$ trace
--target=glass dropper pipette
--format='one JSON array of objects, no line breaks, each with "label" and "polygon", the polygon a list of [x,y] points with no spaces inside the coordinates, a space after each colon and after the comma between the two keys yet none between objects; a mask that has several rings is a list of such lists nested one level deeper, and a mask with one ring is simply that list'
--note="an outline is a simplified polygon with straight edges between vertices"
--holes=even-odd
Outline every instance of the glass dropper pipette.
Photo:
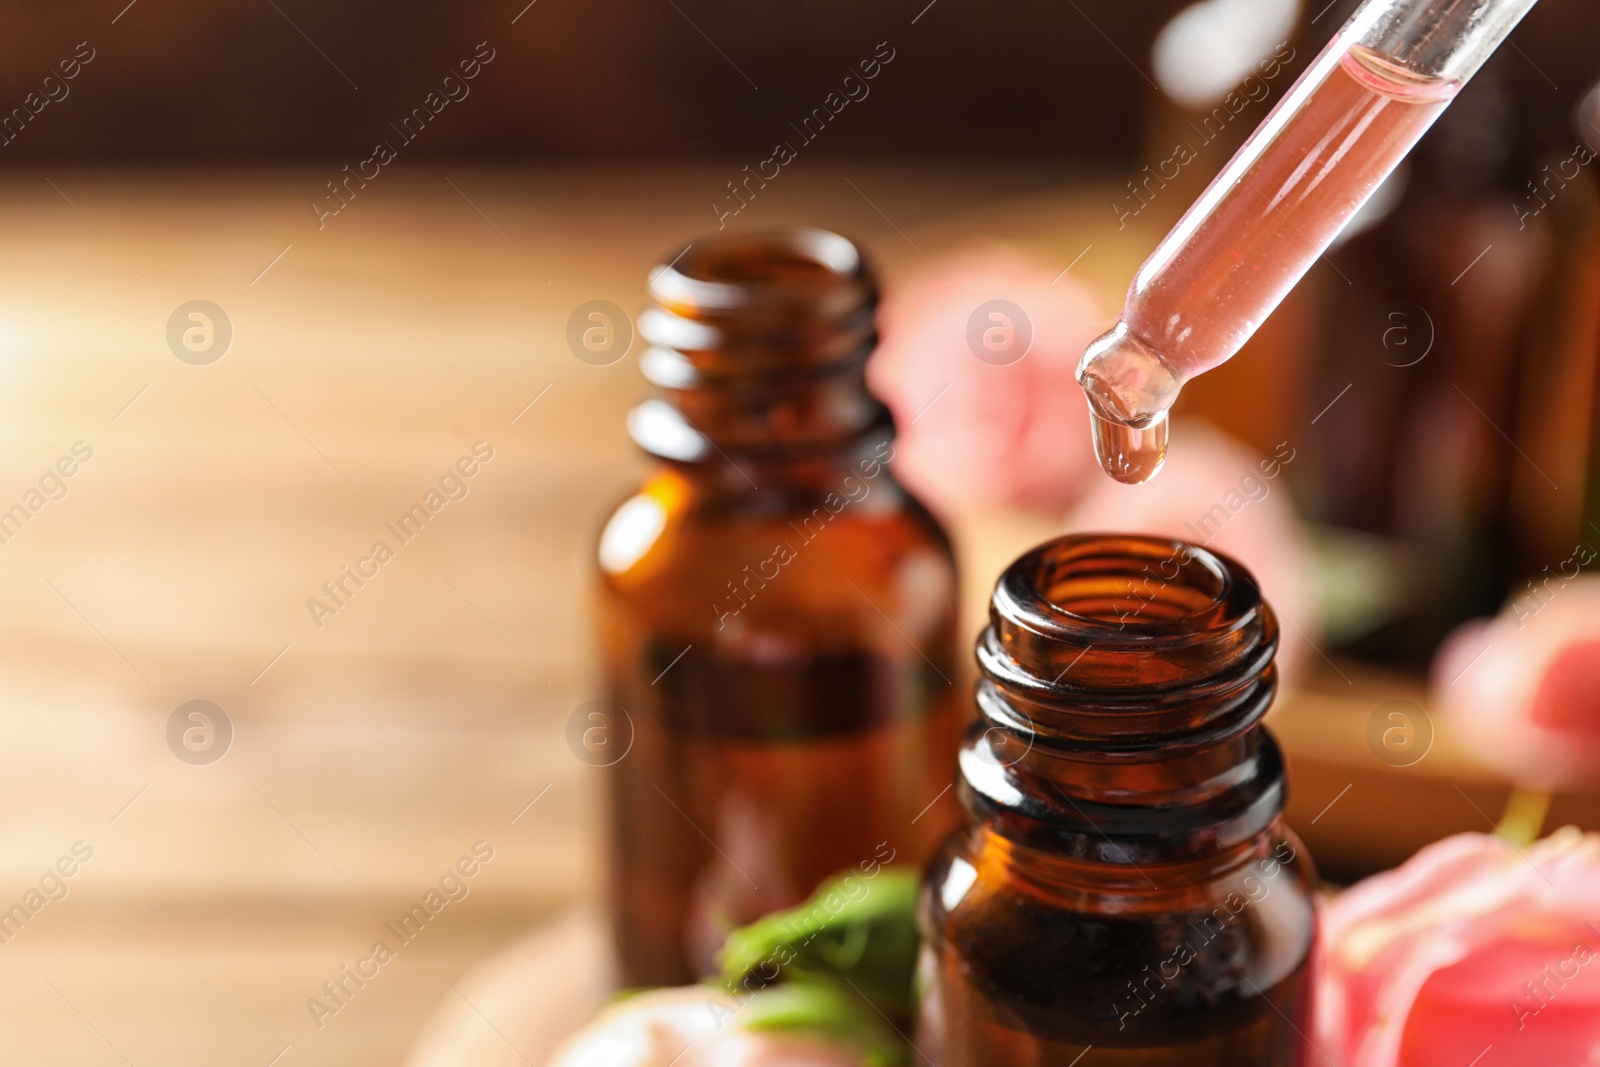
[{"label": "glass dropper pipette", "polygon": [[1230,359],[1248,339],[1537,0],[1368,0],[1325,48],[1136,273],[1117,324],[1088,347],[1076,371],[1089,400],[1096,452],[1109,475],[1128,484],[1154,477],[1166,455],[1168,412],[1185,381]]}]

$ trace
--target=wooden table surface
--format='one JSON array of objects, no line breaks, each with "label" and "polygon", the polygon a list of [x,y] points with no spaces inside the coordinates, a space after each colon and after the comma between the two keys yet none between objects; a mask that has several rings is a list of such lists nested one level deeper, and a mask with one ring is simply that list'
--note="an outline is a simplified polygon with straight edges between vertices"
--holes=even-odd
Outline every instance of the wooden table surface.
[{"label": "wooden table surface", "polygon": [[[0,911],[20,902],[76,844],[94,853],[0,950],[0,1026],[8,1064],[395,1065],[471,966],[595,890],[598,852],[595,782],[563,742],[566,716],[595,690],[588,647],[588,548],[600,519],[643,469],[621,425],[641,386],[631,361],[590,367],[565,349],[565,319],[579,303],[600,297],[636,310],[648,264],[713,223],[709,205],[734,168],[436,170],[398,166],[319,230],[308,206],[333,170],[10,173],[0,190],[0,513],[21,501],[76,443],[93,452],[0,548]],[[1043,195],[1062,175],[1018,169],[825,168],[789,171],[750,210],[762,227],[811,222],[862,237],[892,280],[975,233],[1017,236],[1066,264],[1111,216]],[[494,849],[469,889],[320,1026],[307,1005],[479,841]],[[494,449],[468,487],[335,613],[316,620],[307,605],[480,440]],[[1306,714],[1279,727],[1303,750],[1336,753],[1300,772],[1307,813],[1334,799],[1365,722],[1309,698]],[[961,524],[973,627],[996,568],[1053,527],[1012,515]],[[206,766],[181,762],[167,744],[168,717],[195,698],[220,705],[235,731],[227,756]],[[226,356],[206,366],[176,359],[165,334],[174,308],[196,298],[221,306],[234,331]],[[1360,848],[1361,819],[1386,803],[1380,774],[1322,822]],[[1109,241],[1084,271],[1113,296],[1143,250]],[[1452,763],[1450,773],[1494,801],[1482,775]]]},{"label": "wooden table surface", "polygon": [[[0,511],[12,506],[78,441],[94,453],[0,550],[0,910],[12,906],[78,841],[94,854],[0,951],[0,1025],[7,1063],[235,1065],[326,1065],[398,1064],[428,1015],[472,964],[596,887],[596,803],[591,778],[563,742],[566,716],[594,691],[588,649],[588,551],[599,522],[643,468],[621,426],[641,387],[631,360],[594,368],[566,350],[565,319],[580,302],[600,297],[637,310],[648,265],[714,221],[708,205],[734,170],[659,167],[601,170],[408,170],[400,164],[319,230],[309,206],[334,168],[252,172],[11,172],[0,187]],[[1057,180],[1043,171],[811,170],[775,182],[756,222],[768,227],[806,220],[863,236],[893,271],[915,254],[901,236]],[[319,1029],[307,1003],[480,839],[496,851],[457,902]],[[495,451],[455,500],[319,628],[305,604],[370,546],[478,440]],[[226,757],[208,766],[180,762],[165,741],[169,715],[193,698],[219,704],[236,732]],[[210,366],[179,361],[165,339],[173,309],[196,298],[220,305],[233,326],[230,350]],[[892,225],[844,180],[848,177],[894,220]]]}]

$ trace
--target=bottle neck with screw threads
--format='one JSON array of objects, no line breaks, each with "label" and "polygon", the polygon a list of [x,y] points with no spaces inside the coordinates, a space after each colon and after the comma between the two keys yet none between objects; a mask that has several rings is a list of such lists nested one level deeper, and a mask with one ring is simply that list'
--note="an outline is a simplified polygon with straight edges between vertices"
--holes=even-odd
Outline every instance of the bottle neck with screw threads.
[{"label": "bottle neck with screw threads", "polygon": [[867,391],[864,370],[878,337],[873,319],[879,295],[876,281],[855,244],[836,234],[810,228],[703,239],[650,273],[651,306],[641,315],[638,331],[647,344],[639,366],[649,385],[646,397],[629,415],[629,433],[645,451],[687,470],[721,475],[732,487],[758,482],[775,468],[790,473],[883,452],[894,431],[889,412]]},{"label": "bottle neck with screw threads", "polygon": [[979,640],[978,722],[970,731],[960,756],[964,802],[984,834],[1022,865],[1098,872],[1101,879],[1139,881],[1145,865],[1205,869],[1251,850],[1279,817],[1286,796],[1282,752],[1260,724],[1276,689],[1277,621],[1247,570],[1230,559],[1182,542],[1120,535],[1073,535],[1050,542],[1021,557],[1000,577],[991,602],[990,624]]}]

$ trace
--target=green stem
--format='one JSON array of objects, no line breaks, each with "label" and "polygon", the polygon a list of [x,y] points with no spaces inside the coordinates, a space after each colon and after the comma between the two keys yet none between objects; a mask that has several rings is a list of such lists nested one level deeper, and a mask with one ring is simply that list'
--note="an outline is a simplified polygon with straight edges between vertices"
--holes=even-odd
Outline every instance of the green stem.
[{"label": "green stem", "polygon": [[1526,847],[1539,838],[1553,795],[1549,790],[1531,790],[1516,786],[1511,792],[1496,832],[1517,847]]}]

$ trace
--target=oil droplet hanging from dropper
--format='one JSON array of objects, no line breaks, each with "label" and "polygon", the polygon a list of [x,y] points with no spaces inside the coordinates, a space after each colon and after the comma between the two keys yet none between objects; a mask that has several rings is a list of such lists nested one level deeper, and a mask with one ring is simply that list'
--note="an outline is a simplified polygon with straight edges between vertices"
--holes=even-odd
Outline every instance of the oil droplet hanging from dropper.
[{"label": "oil droplet hanging from dropper", "polygon": [[1141,484],[1153,478],[1163,465],[1168,444],[1168,420],[1164,411],[1142,428],[1135,428],[1100,417],[1090,405],[1090,418],[1096,455],[1106,473],[1115,480],[1124,484]]}]

